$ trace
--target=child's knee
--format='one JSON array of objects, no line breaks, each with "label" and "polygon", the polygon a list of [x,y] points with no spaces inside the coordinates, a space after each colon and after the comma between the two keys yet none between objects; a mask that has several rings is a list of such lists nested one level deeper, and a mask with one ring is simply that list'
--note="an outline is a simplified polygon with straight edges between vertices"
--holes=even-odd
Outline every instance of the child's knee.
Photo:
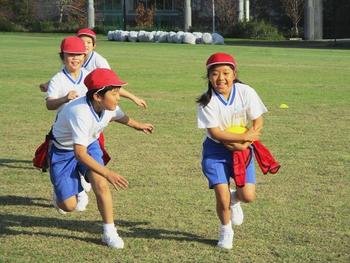
[{"label": "child's knee", "polygon": [[58,204],[58,207],[62,209],[62,210],[66,212],[70,212],[74,211],[77,205],[77,201],[75,197],[73,197],[69,199],[64,201],[64,202]]},{"label": "child's knee", "polygon": [[249,192],[247,193],[243,193],[240,199],[245,203],[250,203],[255,201],[256,199],[256,193],[254,192]]},{"label": "child's knee", "polygon": [[93,185],[94,191],[95,193],[99,195],[104,195],[102,194],[106,193],[110,191],[109,189],[109,186],[107,180],[98,180],[96,183],[95,181]]}]

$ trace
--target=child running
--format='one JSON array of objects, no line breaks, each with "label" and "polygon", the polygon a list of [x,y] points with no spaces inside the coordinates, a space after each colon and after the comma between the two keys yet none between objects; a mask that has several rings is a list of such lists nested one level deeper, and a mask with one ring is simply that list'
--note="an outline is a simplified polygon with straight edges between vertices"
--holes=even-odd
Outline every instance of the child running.
[{"label": "child running", "polygon": [[[232,225],[240,225],[243,221],[243,212],[240,205],[240,201],[247,202],[252,202],[256,199],[255,188],[256,181],[253,157],[249,160],[245,170],[246,173],[244,186],[236,187],[236,191],[230,190],[230,177],[234,176],[232,152],[237,151],[241,151],[249,148],[252,143],[260,138],[260,131],[263,126],[263,114],[268,111],[255,91],[249,86],[241,83],[237,77],[237,64],[235,60],[231,55],[224,53],[215,53],[209,57],[206,63],[208,83],[208,90],[197,99],[198,107],[198,127],[202,129],[206,129],[206,138],[203,143],[202,166],[203,173],[207,177],[210,189],[214,189],[216,200],[216,210],[220,223],[219,240],[216,246],[226,249],[232,249],[234,233]],[[240,134],[228,132],[228,128],[237,127],[246,128],[251,125],[251,128],[244,133]]]},{"label": "child running", "polygon": [[153,125],[148,123],[141,123],[128,117],[121,109],[118,105],[120,87],[124,86],[128,83],[122,81],[114,72],[108,69],[95,69],[86,77],[84,82],[88,90],[85,96],[79,98],[64,106],[58,115],[52,131],[53,137],[53,144],[50,150],[50,176],[54,189],[56,206],[67,212],[75,211],[77,204],[77,194],[82,191],[82,186],[80,181],[79,174],[87,176],[92,185],[92,188],[96,196],[97,203],[103,222],[103,234],[102,241],[111,247],[120,249],[124,247],[124,242],[118,234],[114,222],[112,196],[108,184],[109,183],[117,189],[126,189],[128,186],[128,181],[122,176],[104,166],[102,158],[102,152],[98,141],[99,135],[112,120],[148,134],[152,133],[154,129]]},{"label": "child running", "polygon": [[[96,47],[96,33],[92,30],[88,28],[84,28],[77,31],[77,36],[83,40],[86,50],[84,60],[82,67],[89,72],[97,68],[105,68],[112,69],[107,61],[107,60],[95,51]],[[138,97],[130,92],[127,91],[121,87],[120,92],[120,96],[127,98],[134,102],[137,105],[142,107],[147,108],[147,102],[143,99]],[[49,86],[49,82],[38,85],[42,92],[47,92]]]}]

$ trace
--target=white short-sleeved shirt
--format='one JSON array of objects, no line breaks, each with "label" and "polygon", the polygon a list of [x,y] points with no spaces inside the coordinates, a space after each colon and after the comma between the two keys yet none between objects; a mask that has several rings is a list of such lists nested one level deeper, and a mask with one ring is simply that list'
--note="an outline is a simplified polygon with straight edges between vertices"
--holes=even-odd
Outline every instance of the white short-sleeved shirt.
[{"label": "white short-sleeved shirt", "polygon": [[96,52],[94,51],[92,51],[89,55],[89,56],[86,60],[83,65],[84,68],[90,72],[95,69],[98,68],[104,68],[111,69],[106,59]]},{"label": "white short-sleeved shirt", "polygon": [[73,150],[73,145],[76,144],[82,145],[87,147],[93,142],[98,139],[100,134],[108,125],[111,120],[117,120],[125,116],[125,115],[118,105],[115,111],[104,110],[100,116],[95,112],[92,106],[85,96],[73,101],[65,106],[59,114],[58,113],[57,119],[53,126],[54,143],[57,148],[65,150]]},{"label": "white short-sleeved shirt", "polygon": [[[59,98],[66,96],[69,92],[73,90],[77,91],[79,97],[85,96],[87,91],[87,87],[85,86],[84,81],[85,77],[90,73],[86,69],[82,68],[80,72],[80,75],[77,80],[74,80],[69,73],[64,67],[61,71],[60,71],[50,80],[46,97],[46,100],[48,97],[56,99]],[[57,110],[57,112],[60,112],[66,103],[60,106]]]},{"label": "white short-sleeved shirt", "polygon": [[[254,120],[261,116],[264,113],[268,111],[262,101],[254,89],[247,85],[240,83],[235,83],[229,98],[227,100],[220,94],[212,91],[212,96],[210,102],[204,107],[198,104],[197,113],[197,118],[198,128],[213,128],[217,127],[222,130],[224,130],[232,126],[239,126],[246,127],[250,121]],[[210,135],[207,130],[207,136],[212,139]]]}]

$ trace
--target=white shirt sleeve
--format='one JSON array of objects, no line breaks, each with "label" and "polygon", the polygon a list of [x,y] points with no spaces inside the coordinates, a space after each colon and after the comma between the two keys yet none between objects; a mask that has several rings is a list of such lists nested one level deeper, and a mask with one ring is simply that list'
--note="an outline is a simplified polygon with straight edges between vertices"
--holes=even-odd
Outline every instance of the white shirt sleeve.
[{"label": "white shirt sleeve", "polygon": [[198,128],[204,129],[205,128],[210,128],[219,127],[219,121],[217,116],[218,112],[218,110],[215,103],[210,103],[210,102],[204,107],[198,104],[197,113],[197,120]]},{"label": "white shirt sleeve", "polygon": [[96,67],[99,68],[104,68],[111,69],[109,64],[105,58],[100,55],[96,57]]},{"label": "white shirt sleeve", "polygon": [[258,95],[254,89],[251,88],[247,90],[248,94],[247,99],[247,113],[248,117],[250,120],[254,120],[261,116],[263,114],[267,112],[267,109]]},{"label": "white shirt sleeve", "polygon": [[46,96],[46,100],[48,97],[55,98],[59,98],[59,95],[60,85],[56,78],[54,76],[49,82],[48,88]]},{"label": "white shirt sleeve", "polygon": [[119,106],[117,106],[115,111],[114,112],[114,116],[112,117],[112,121],[115,121],[124,117],[125,115],[125,114]]}]

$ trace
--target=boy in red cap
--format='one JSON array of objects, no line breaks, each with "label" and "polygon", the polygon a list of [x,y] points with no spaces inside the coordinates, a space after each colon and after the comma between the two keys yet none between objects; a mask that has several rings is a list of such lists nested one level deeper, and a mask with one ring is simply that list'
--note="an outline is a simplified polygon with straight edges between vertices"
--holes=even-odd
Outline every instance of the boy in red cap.
[{"label": "boy in red cap", "polygon": [[[240,205],[240,201],[247,202],[251,202],[255,200],[255,186],[256,182],[253,158],[246,164],[246,170],[245,183],[243,187],[236,187],[236,191],[230,190],[230,178],[234,176],[233,165],[233,151],[238,151],[246,149],[255,141],[259,139],[260,131],[263,126],[263,114],[268,111],[255,91],[251,87],[240,82],[237,77],[237,64],[235,60],[231,55],[224,53],[215,53],[209,57],[206,63],[208,83],[208,90],[197,99],[198,104],[197,119],[199,128],[206,129],[206,138],[203,144],[202,169],[209,182],[209,188],[214,188],[216,199],[216,209],[220,222],[220,234],[217,246],[221,248],[232,249],[234,232],[233,231],[232,225],[240,225],[243,221],[243,212]],[[238,134],[227,131],[228,129],[237,128],[247,129],[245,133]],[[248,125],[253,126],[248,129]]]},{"label": "boy in red cap", "polygon": [[104,223],[103,227],[104,229],[102,241],[112,248],[124,248],[124,241],[119,237],[114,222],[112,196],[109,188],[108,183],[112,184],[116,189],[125,189],[129,186],[127,180],[122,176],[104,166],[102,158],[102,152],[98,141],[99,135],[108,124],[112,121],[116,121],[130,127],[148,134],[152,133],[154,128],[152,124],[138,122],[130,118],[118,107],[120,87],[127,85],[114,72],[108,69],[95,69],[86,77],[84,82],[88,90],[85,97],[81,97],[66,105],[58,115],[52,131],[53,137],[53,143],[50,153],[50,174],[56,197],[57,206],[66,212],[70,212],[76,209],[77,203],[76,195],[83,189],[78,174],[82,174],[88,178],[92,185],[93,190],[96,196],[97,204]]}]

